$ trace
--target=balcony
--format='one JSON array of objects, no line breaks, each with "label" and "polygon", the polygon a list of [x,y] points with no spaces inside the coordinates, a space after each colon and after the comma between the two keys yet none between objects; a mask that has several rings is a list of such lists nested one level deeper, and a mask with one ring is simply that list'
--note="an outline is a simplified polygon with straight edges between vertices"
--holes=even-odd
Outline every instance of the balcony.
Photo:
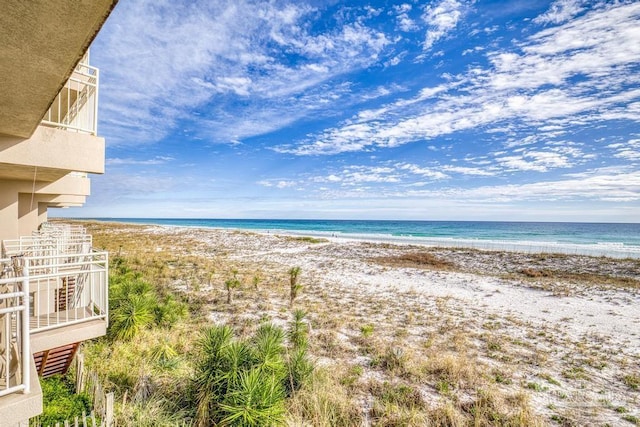
[{"label": "balcony", "polygon": [[73,355],[64,360],[56,359],[53,369],[47,368],[48,350],[67,346],[75,351],[78,342],[105,334],[108,321],[108,253],[92,251],[91,236],[86,234],[82,228],[60,225],[45,225],[32,236],[3,241],[0,263],[0,397],[15,393],[28,393],[33,361],[32,354],[36,353],[36,371],[41,375],[54,372],[60,368],[66,369]]},{"label": "balcony", "polygon": [[75,68],[52,102],[36,128],[26,137],[0,133],[0,179],[22,180],[52,182],[60,179],[73,171],[84,173],[104,173],[104,160],[105,148],[104,139],[97,136],[99,77],[99,69],[88,64],[88,51]]},{"label": "balcony", "polygon": [[69,79],[54,100],[42,121],[43,125],[97,136],[98,93],[99,83],[99,69],[88,65],[88,52],[81,62],[77,65]]}]

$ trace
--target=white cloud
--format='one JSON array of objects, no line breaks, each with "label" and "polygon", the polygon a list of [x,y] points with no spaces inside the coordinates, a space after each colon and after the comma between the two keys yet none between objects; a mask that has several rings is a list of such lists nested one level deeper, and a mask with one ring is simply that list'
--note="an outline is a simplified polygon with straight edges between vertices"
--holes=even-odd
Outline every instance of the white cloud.
[{"label": "white cloud", "polygon": [[426,6],[422,19],[427,24],[428,28],[423,46],[423,50],[430,50],[436,42],[455,29],[461,17],[466,6],[464,3],[457,0],[443,0],[438,3]]},{"label": "white cloud", "polygon": [[261,180],[255,183],[261,186],[268,187],[272,187],[280,189],[283,189],[297,186],[299,184],[297,181],[281,179],[269,179],[265,180]]},{"label": "white cloud", "polygon": [[156,156],[155,158],[142,160],[138,159],[126,158],[108,158],[105,160],[105,164],[110,166],[129,165],[155,165],[164,164],[170,161],[174,160],[174,158],[167,156]]},{"label": "white cloud", "polygon": [[421,167],[417,165],[408,163],[400,163],[395,165],[401,170],[407,171],[415,175],[418,175],[424,178],[428,178],[434,180],[442,180],[448,178],[448,176],[442,172],[436,169],[430,168]]},{"label": "white cloud", "polygon": [[567,21],[584,10],[583,6],[584,2],[583,0],[556,0],[550,7],[546,13],[535,18],[533,22],[541,24],[558,24]]},{"label": "white cloud", "polygon": [[458,192],[458,197],[479,200],[507,201],[524,200],[577,200],[582,199],[612,201],[640,201],[640,171],[606,174],[595,173],[585,177],[564,180],[540,182],[520,185],[492,186],[482,187]]},{"label": "white cloud", "polygon": [[545,152],[528,152],[520,156],[507,156],[496,158],[497,163],[508,170],[515,171],[513,170],[528,171],[546,172],[551,169],[560,168],[565,168],[571,166],[571,165],[566,157],[555,153]]},{"label": "white cloud", "polygon": [[394,10],[397,14],[396,17],[397,25],[400,31],[409,32],[417,30],[419,27],[415,21],[409,17],[409,13],[412,9],[412,5],[407,3],[402,4],[394,6]]},{"label": "white cloud", "polygon": [[443,167],[443,171],[444,170],[448,172],[458,173],[463,175],[480,176],[493,176],[497,173],[491,170],[473,167],[456,166],[448,165]]},{"label": "white cloud", "polygon": [[640,161],[640,139],[633,139],[625,143],[610,144],[608,147],[614,149],[615,152],[614,157],[623,159],[631,161]]}]

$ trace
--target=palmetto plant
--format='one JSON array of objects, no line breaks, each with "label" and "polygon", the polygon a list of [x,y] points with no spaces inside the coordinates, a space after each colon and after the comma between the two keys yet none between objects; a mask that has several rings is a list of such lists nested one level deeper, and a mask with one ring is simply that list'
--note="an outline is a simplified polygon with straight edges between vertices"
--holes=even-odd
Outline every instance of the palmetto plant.
[{"label": "palmetto plant", "polygon": [[307,324],[304,320],[306,314],[304,310],[298,309],[293,312],[293,317],[289,325],[288,336],[291,348],[288,354],[287,366],[288,368],[288,380],[286,384],[287,392],[290,395],[301,387],[310,377],[313,371],[313,365],[310,361],[307,356],[308,337],[309,329]]},{"label": "palmetto plant", "polygon": [[154,317],[153,309],[155,304],[148,295],[142,295],[132,294],[120,303],[117,309],[115,309],[112,315],[112,324],[110,330],[113,335],[118,339],[129,340],[139,333],[142,330],[149,327],[153,323]]},{"label": "palmetto plant", "polygon": [[141,294],[132,293],[127,295],[120,300],[118,305],[113,311],[111,316],[112,322],[110,327],[110,331],[117,339],[128,340],[132,338],[142,330],[152,325],[155,318],[154,309],[157,304],[152,295],[147,293]]},{"label": "palmetto plant", "polygon": [[109,330],[110,337],[123,340],[130,340],[142,330],[150,327],[155,324],[162,326],[169,327],[188,314],[186,305],[170,295],[161,300],[157,289],[141,278],[140,274],[131,271],[127,266],[125,261],[121,259],[116,264],[112,271],[109,300],[111,323]]},{"label": "palmetto plant", "polygon": [[262,324],[251,339],[243,340],[235,339],[229,326],[214,326],[205,331],[199,343],[200,357],[196,365],[196,373],[193,385],[197,406],[196,418],[198,426],[213,425],[270,426],[283,424],[285,409],[285,399],[292,389],[299,386],[311,368],[304,351],[294,351],[292,357],[287,357],[287,349],[284,343],[285,334],[281,328],[268,324]]}]

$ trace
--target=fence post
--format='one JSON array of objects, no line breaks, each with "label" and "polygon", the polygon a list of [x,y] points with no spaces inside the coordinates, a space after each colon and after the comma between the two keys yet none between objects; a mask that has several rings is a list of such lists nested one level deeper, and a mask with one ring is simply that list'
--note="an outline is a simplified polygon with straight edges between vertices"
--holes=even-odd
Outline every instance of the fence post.
[{"label": "fence post", "polygon": [[76,355],[76,393],[80,393],[84,391],[84,357],[82,353],[78,352]]},{"label": "fence post", "polygon": [[113,412],[114,398],[114,394],[115,393],[111,392],[106,395],[106,427],[112,427],[113,425]]}]

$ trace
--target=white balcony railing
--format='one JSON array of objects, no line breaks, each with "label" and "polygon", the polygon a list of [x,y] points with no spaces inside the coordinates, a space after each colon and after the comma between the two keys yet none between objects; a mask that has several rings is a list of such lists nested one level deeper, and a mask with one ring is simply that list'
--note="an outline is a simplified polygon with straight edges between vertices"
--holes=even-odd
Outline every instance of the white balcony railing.
[{"label": "white balcony railing", "polygon": [[92,245],[92,237],[89,235],[69,235],[57,237],[50,235],[39,236],[40,235],[24,236],[18,239],[6,240],[2,242],[2,256],[6,259],[16,255],[31,257],[44,257],[62,254],[73,254],[88,253]]},{"label": "white balcony railing", "polygon": [[51,106],[43,118],[42,124],[47,126],[96,135],[97,129],[99,74],[98,68],[89,65],[87,60],[83,59],[77,66],[69,79],[54,100]]},{"label": "white balcony railing", "polygon": [[108,324],[108,253],[91,250],[91,237],[76,228],[56,225],[42,228],[39,234],[12,241],[4,241],[2,246],[4,259],[0,259],[0,396],[21,391],[29,392],[29,363],[31,355],[29,344],[31,334],[98,319]]},{"label": "white balcony railing", "polygon": [[19,392],[28,393],[30,382],[29,360],[30,356],[28,305],[29,285],[28,280],[16,278],[4,277],[10,275],[8,268],[0,273],[0,397],[12,393]]}]

